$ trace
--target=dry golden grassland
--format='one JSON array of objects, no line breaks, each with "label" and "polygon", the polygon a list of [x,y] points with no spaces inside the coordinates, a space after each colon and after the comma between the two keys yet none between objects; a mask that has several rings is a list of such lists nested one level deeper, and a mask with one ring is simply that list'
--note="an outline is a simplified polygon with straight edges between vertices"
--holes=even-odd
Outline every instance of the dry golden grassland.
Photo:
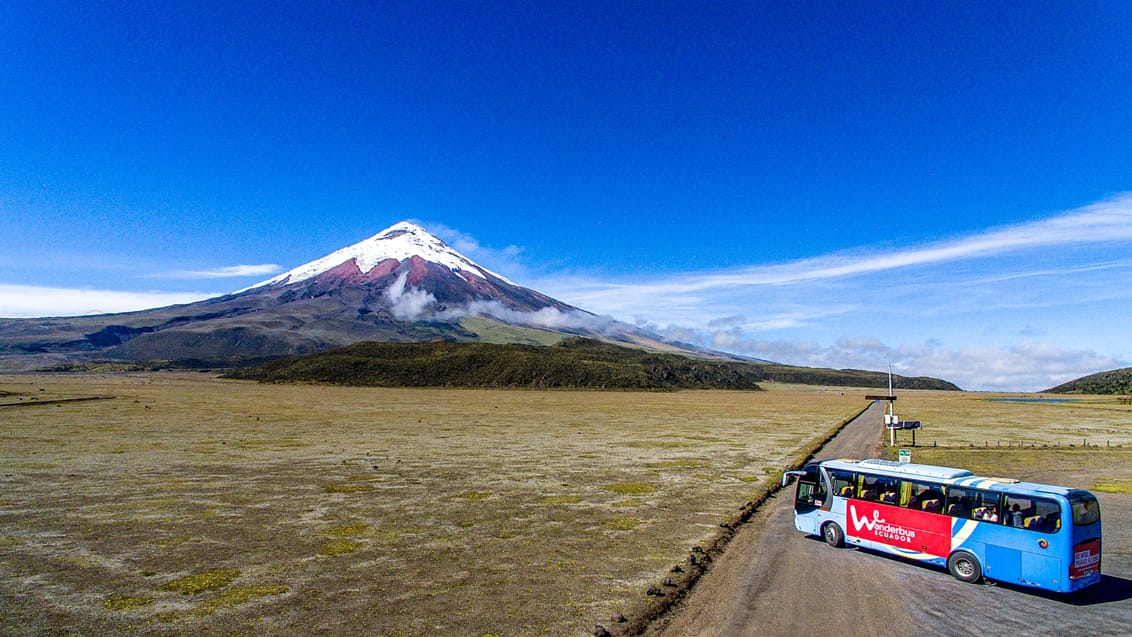
[{"label": "dry golden grassland", "polygon": [[189,374],[0,376],[0,403],[42,402],[62,398],[111,396],[105,400],[0,408],[0,634],[68,634],[576,635],[641,601],[646,589],[777,477],[778,471],[864,404],[864,390],[775,387],[765,392],[622,393],[389,389],[260,385]]},{"label": "dry golden grassland", "polygon": [[[918,448],[913,451],[913,461],[966,468],[982,475],[1009,477],[1089,489],[1102,493],[1132,494],[1132,405],[1121,405],[1114,396],[1046,396],[1057,400],[1066,399],[1071,402],[1005,402],[997,399],[1017,397],[1013,395],[918,391],[900,391],[896,412],[904,420],[921,420],[924,428],[917,435]],[[911,439],[910,432],[899,432],[900,446],[907,446]]]},{"label": "dry golden grassland", "polygon": [[[1065,447],[1098,446],[1132,446],[1132,405],[1121,405],[1115,396],[1084,396],[1048,395],[1043,398],[1070,402],[1006,402],[1015,399],[1027,400],[1035,397],[1004,394],[964,393],[928,391],[899,391],[895,409],[902,420],[921,420],[925,428],[916,436],[919,445],[937,443],[941,446],[1032,446],[1048,445]],[[902,433],[905,439],[910,439],[910,434]]]}]

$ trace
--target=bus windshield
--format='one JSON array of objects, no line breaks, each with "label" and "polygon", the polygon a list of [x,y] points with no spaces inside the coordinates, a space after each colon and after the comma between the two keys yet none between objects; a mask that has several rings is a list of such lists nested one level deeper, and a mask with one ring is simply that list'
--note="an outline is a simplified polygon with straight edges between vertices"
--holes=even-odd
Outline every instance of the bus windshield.
[{"label": "bus windshield", "polygon": [[1071,506],[1074,524],[1078,526],[1085,526],[1095,524],[1100,518],[1100,509],[1099,504],[1096,499],[1091,493],[1079,491],[1074,491],[1067,496]]}]

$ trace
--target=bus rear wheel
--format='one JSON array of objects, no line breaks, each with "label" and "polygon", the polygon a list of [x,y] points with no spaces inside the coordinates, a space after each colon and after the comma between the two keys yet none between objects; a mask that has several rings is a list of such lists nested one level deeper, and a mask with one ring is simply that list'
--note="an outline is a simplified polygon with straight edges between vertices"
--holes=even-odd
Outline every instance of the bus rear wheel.
[{"label": "bus rear wheel", "polygon": [[825,542],[830,546],[836,548],[841,548],[844,544],[844,534],[840,526],[835,522],[828,522],[822,529],[822,535]]},{"label": "bus rear wheel", "polygon": [[982,570],[981,565],[977,557],[966,551],[957,551],[950,556],[947,561],[947,566],[950,573],[956,578],[962,581],[970,583],[978,582],[982,577]]}]

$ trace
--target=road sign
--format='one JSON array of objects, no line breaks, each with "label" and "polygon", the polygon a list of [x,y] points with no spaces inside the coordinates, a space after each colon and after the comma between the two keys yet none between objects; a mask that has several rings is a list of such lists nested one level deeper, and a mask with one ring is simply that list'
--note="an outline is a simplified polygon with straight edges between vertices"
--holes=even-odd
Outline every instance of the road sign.
[{"label": "road sign", "polygon": [[900,463],[911,463],[911,449],[898,449],[898,459]]}]

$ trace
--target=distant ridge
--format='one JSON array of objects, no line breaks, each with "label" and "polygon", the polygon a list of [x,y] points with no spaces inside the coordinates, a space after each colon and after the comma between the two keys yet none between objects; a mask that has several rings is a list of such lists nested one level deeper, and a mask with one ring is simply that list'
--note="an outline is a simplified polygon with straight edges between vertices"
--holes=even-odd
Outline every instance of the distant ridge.
[{"label": "distant ridge", "polygon": [[[283,359],[228,373],[228,377],[276,383],[307,382],[364,386],[640,390],[715,389],[758,390],[760,380],[819,385],[881,387],[887,382],[887,376],[877,372],[799,368],[738,362],[704,360],[675,354],[651,352],[583,338],[571,338],[549,346],[439,342],[406,344],[386,343],[360,343],[331,351]],[[954,385],[934,379],[898,379],[901,388],[957,389]]]},{"label": "distant ridge", "polygon": [[1097,373],[1079,378],[1046,390],[1043,393],[1118,395],[1132,395],[1132,367]]}]

